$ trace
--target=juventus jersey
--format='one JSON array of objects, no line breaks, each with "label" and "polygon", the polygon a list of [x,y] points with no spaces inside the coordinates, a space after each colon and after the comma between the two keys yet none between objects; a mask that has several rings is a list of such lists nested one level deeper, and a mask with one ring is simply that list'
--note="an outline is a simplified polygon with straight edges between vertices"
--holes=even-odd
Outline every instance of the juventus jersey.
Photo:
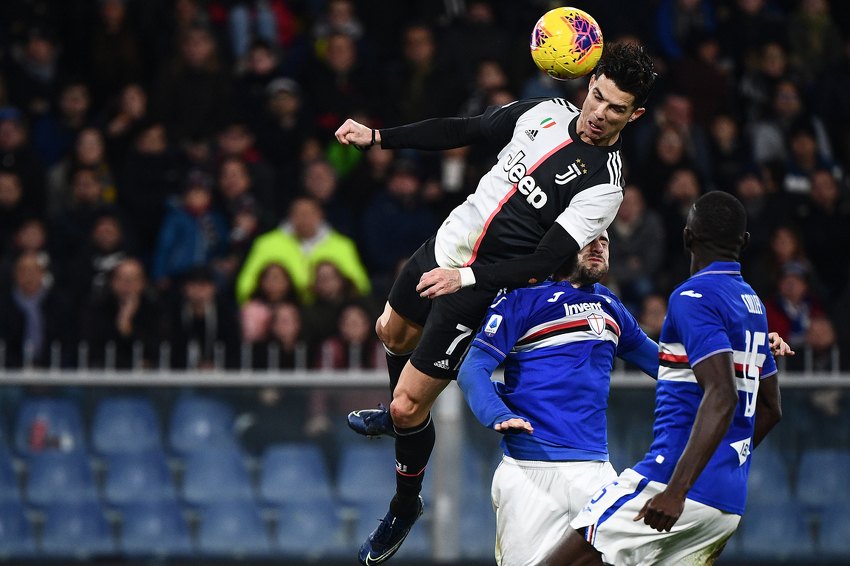
[{"label": "juventus jersey", "polygon": [[506,143],[492,169],[482,177],[475,192],[451,212],[436,234],[436,258],[440,267],[455,268],[469,266],[477,262],[487,264],[533,253],[546,232],[557,222],[575,239],[581,249],[608,227],[614,218],[622,200],[623,184],[619,139],[613,146],[599,147],[583,142],[577,134],[576,124],[581,111],[561,98],[524,100],[499,107],[489,107],[482,118],[481,127],[485,137],[496,143]]},{"label": "juventus jersey", "polygon": [[507,434],[501,442],[506,455],[523,460],[608,460],[606,414],[610,378],[614,357],[633,350],[648,340],[634,318],[613,293],[601,284],[576,289],[568,282],[550,283],[515,290],[498,298],[488,311],[485,324],[472,345],[505,362],[504,385],[498,393],[509,409],[532,424],[535,434]]},{"label": "juventus jersey", "polygon": [[729,431],[688,494],[688,498],[727,512],[742,514],[744,510],[759,381],[776,373],[775,362],[769,347],[767,321],[762,303],[740,274],[740,264],[732,262],[715,262],[683,283],[673,291],[661,332],[654,431],[654,440],[645,459],[634,467],[635,471],[653,481],[668,483],[688,440],[703,393],[691,368],[708,357],[724,352],[732,352],[739,400]]}]

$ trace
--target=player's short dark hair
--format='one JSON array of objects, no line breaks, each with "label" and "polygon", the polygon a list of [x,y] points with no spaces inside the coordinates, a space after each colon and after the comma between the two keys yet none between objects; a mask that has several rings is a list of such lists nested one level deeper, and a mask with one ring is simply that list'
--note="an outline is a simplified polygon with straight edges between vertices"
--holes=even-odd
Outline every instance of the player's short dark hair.
[{"label": "player's short dark hair", "polygon": [[746,227],[746,212],[744,206],[737,198],[730,194],[722,191],[712,191],[699,198],[694,204],[692,220],[692,228],[700,240],[711,242],[723,247],[736,248],[742,245]]},{"label": "player's short dark hair", "polygon": [[619,89],[634,96],[634,108],[642,108],[653,89],[656,79],[656,75],[652,59],[641,46],[631,43],[609,43],[604,46],[603,52],[594,72],[595,77],[603,75],[614,82]]}]

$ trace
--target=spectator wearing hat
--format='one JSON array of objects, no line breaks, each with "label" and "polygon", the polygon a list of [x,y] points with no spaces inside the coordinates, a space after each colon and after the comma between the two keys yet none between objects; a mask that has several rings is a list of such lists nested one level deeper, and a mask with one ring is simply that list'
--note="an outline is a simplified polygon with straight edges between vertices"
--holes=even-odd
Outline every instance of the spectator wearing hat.
[{"label": "spectator wearing hat", "polygon": [[15,107],[8,106],[0,109],[0,170],[16,173],[21,181],[23,192],[23,201],[37,217],[45,217],[46,201],[43,164],[32,149],[28,141],[28,131],[24,115]]},{"label": "spectator wearing hat", "polygon": [[364,260],[373,275],[379,277],[391,277],[396,266],[400,260],[413,254],[425,240],[432,236],[439,225],[430,210],[421,200],[421,183],[415,163],[407,159],[399,158],[393,164],[384,189],[376,195],[364,214],[362,229]]},{"label": "spectator wearing hat", "polygon": [[368,295],[371,289],[371,283],[353,241],[335,230],[325,221],[320,204],[313,199],[302,197],[295,200],[291,206],[289,216],[280,226],[258,237],[254,242],[237,279],[236,290],[237,301],[241,304],[248,300],[256,288],[260,274],[267,265],[277,262],[285,267],[292,279],[292,283],[304,303],[312,302],[310,288],[315,277],[315,266],[324,260],[333,263],[343,276],[351,280],[360,295]]},{"label": "spectator wearing hat", "polygon": [[194,267],[203,266],[215,258],[223,256],[227,249],[228,231],[226,220],[220,212],[212,208],[212,179],[205,173],[196,170],[189,173],[186,188],[182,199],[172,199],[160,230],[153,262],[153,278],[162,287],[168,287],[171,279],[180,276]]},{"label": "spectator wearing hat", "polygon": [[240,338],[239,325],[233,312],[219,294],[212,272],[204,266],[198,266],[188,271],[183,278],[180,295],[172,308],[171,319],[173,326],[171,361],[173,369],[210,369],[216,366],[230,368],[239,367]]},{"label": "spectator wearing hat", "polygon": [[263,153],[274,166],[279,189],[283,192],[284,204],[288,204],[294,192],[291,180],[299,178],[300,170],[300,157],[305,141],[310,134],[311,124],[303,108],[301,88],[293,79],[281,77],[269,82],[265,90],[265,102],[259,107],[264,109],[261,121],[256,127],[258,149]]}]

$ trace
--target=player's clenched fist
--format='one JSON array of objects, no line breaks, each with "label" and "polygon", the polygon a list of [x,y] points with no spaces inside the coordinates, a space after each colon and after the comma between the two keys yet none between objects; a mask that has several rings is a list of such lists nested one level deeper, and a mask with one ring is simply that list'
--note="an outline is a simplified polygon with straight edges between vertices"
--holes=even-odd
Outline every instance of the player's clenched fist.
[{"label": "player's clenched fist", "polygon": [[[352,144],[356,146],[370,146],[372,143],[372,129],[349,118],[338,129],[335,133],[335,137],[341,144],[348,145]],[[380,144],[380,134],[378,130],[375,130],[375,143]]]}]

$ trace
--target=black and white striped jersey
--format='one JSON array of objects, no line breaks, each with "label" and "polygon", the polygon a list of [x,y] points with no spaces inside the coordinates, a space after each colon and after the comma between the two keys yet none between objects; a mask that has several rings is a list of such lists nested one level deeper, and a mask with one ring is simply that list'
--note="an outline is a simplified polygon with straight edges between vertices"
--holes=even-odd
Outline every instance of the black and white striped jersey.
[{"label": "black and white striped jersey", "polygon": [[481,128],[485,136],[494,142],[506,144],[499,154],[497,164],[481,178],[475,192],[451,212],[436,234],[436,258],[441,267],[456,268],[479,264],[488,264],[533,253],[546,232],[557,222],[575,239],[581,249],[608,227],[615,217],[623,197],[623,179],[619,140],[611,146],[599,147],[583,142],[575,130],[580,110],[561,98],[524,100],[499,107],[490,107],[482,117]]}]

